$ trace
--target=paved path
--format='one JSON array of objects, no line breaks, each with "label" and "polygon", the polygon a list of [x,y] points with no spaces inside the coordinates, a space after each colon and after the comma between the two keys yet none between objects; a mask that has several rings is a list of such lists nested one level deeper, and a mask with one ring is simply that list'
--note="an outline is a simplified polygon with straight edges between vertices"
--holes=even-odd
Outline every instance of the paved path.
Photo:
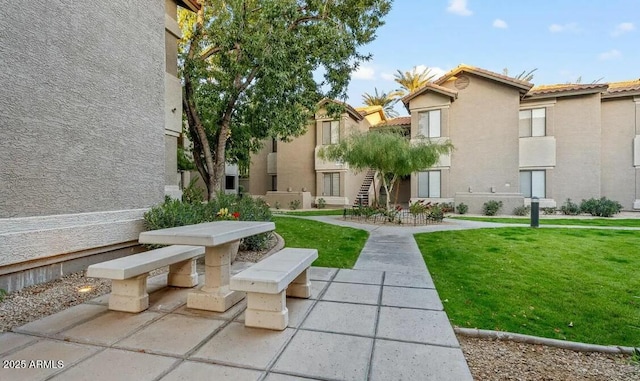
[{"label": "paved path", "polygon": [[[506,226],[514,226],[459,220],[421,227],[401,227],[359,224],[328,216],[309,218],[344,226],[351,226],[368,230],[371,234],[353,270],[312,267],[312,299],[287,299],[291,325],[283,332],[249,328],[242,324],[246,302],[242,301],[224,314],[186,308],[186,296],[190,289],[166,287],[166,274],[149,279],[150,309],[138,314],[109,311],[107,307],[108,294],[17,328],[12,332],[0,334],[0,360],[3,364],[23,366],[27,368],[0,368],[0,380],[165,380],[194,379],[277,381],[312,380],[471,380],[472,376],[412,234],[420,232]],[[232,271],[238,271],[247,264],[236,263]]]}]

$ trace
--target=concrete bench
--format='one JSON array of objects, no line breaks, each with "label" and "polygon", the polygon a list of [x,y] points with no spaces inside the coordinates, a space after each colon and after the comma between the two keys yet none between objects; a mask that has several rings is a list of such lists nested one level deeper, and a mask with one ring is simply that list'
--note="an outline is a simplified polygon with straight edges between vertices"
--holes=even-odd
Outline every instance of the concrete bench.
[{"label": "concrete bench", "polygon": [[147,291],[147,278],[150,271],[166,266],[170,266],[168,277],[168,285],[178,287],[195,287],[198,283],[198,275],[196,269],[196,258],[205,254],[205,248],[200,246],[174,245],[91,265],[87,269],[86,276],[91,277],[112,279],[112,290],[109,300],[109,310],[132,312],[141,312],[149,307],[149,299]]},{"label": "concrete bench", "polygon": [[313,249],[291,248],[285,248],[261,261],[247,269],[230,278],[230,289],[247,292],[247,308],[245,312],[245,326],[279,330],[284,330],[288,324],[288,310],[286,306],[286,296],[305,298],[311,297],[309,274],[309,268],[311,264],[318,256],[317,250]]}]

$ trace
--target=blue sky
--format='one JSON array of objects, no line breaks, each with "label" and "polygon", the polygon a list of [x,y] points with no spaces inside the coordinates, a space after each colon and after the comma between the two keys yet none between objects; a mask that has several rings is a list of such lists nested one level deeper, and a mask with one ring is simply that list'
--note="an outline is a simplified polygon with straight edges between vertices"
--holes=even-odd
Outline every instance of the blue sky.
[{"label": "blue sky", "polygon": [[[360,50],[374,54],[372,60],[364,63],[352,75],[347,102],[356,107],[362,105],[362,93],[373,93],[375,89],[389,91],[397,88],[392,75],[399,69],[405,72],[415,66],[432,68],[437,73],[445,72],[462,63],[479,67],[500,73],[507,67],[511,75],[537,68],[532,81],[535,85],[574,82],[580,77],[585,84],[603,78],[600,82],[613,82],[640,78],[640,0],[395,0],[384,26],[379,29],[376,40]],[[395,107],[402,114],[407,114],[403,107]]]}]

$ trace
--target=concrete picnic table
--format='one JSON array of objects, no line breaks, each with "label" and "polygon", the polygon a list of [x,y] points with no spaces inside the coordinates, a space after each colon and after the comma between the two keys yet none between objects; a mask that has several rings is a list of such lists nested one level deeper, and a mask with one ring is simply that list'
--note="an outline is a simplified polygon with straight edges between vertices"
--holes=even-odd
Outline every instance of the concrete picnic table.
[{"label": "concrete picnic table", "polygon": [[274,222],[256,221],[216,221],[198,224],[149,231],[141,233],[139,237],[139,242],[145,244],[186,245],[205,246],[205,274],[204,285],[199,289],[188,294],[186,307],[219,312],[223,312],[244,298],[245,293],[230,290],[229,286],[231,254],[237,247],[240,239],[275,230]]}]

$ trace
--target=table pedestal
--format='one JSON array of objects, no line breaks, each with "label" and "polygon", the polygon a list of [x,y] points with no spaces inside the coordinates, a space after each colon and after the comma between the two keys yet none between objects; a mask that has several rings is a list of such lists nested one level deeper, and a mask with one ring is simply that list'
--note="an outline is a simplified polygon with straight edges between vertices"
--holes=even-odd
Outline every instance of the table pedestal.
[{"label": "table pedestal", "polygon": [[233,291],[229,287],[230,271],[230,260],[232,255],[232,251],[237,251],[237,241],[222,245],[205,248],[205,273],[204,284],[200,289],[188,294],[187,301],[187,307],[197,309],[219,312],[224,312],[244,298],[245,292]]}]

